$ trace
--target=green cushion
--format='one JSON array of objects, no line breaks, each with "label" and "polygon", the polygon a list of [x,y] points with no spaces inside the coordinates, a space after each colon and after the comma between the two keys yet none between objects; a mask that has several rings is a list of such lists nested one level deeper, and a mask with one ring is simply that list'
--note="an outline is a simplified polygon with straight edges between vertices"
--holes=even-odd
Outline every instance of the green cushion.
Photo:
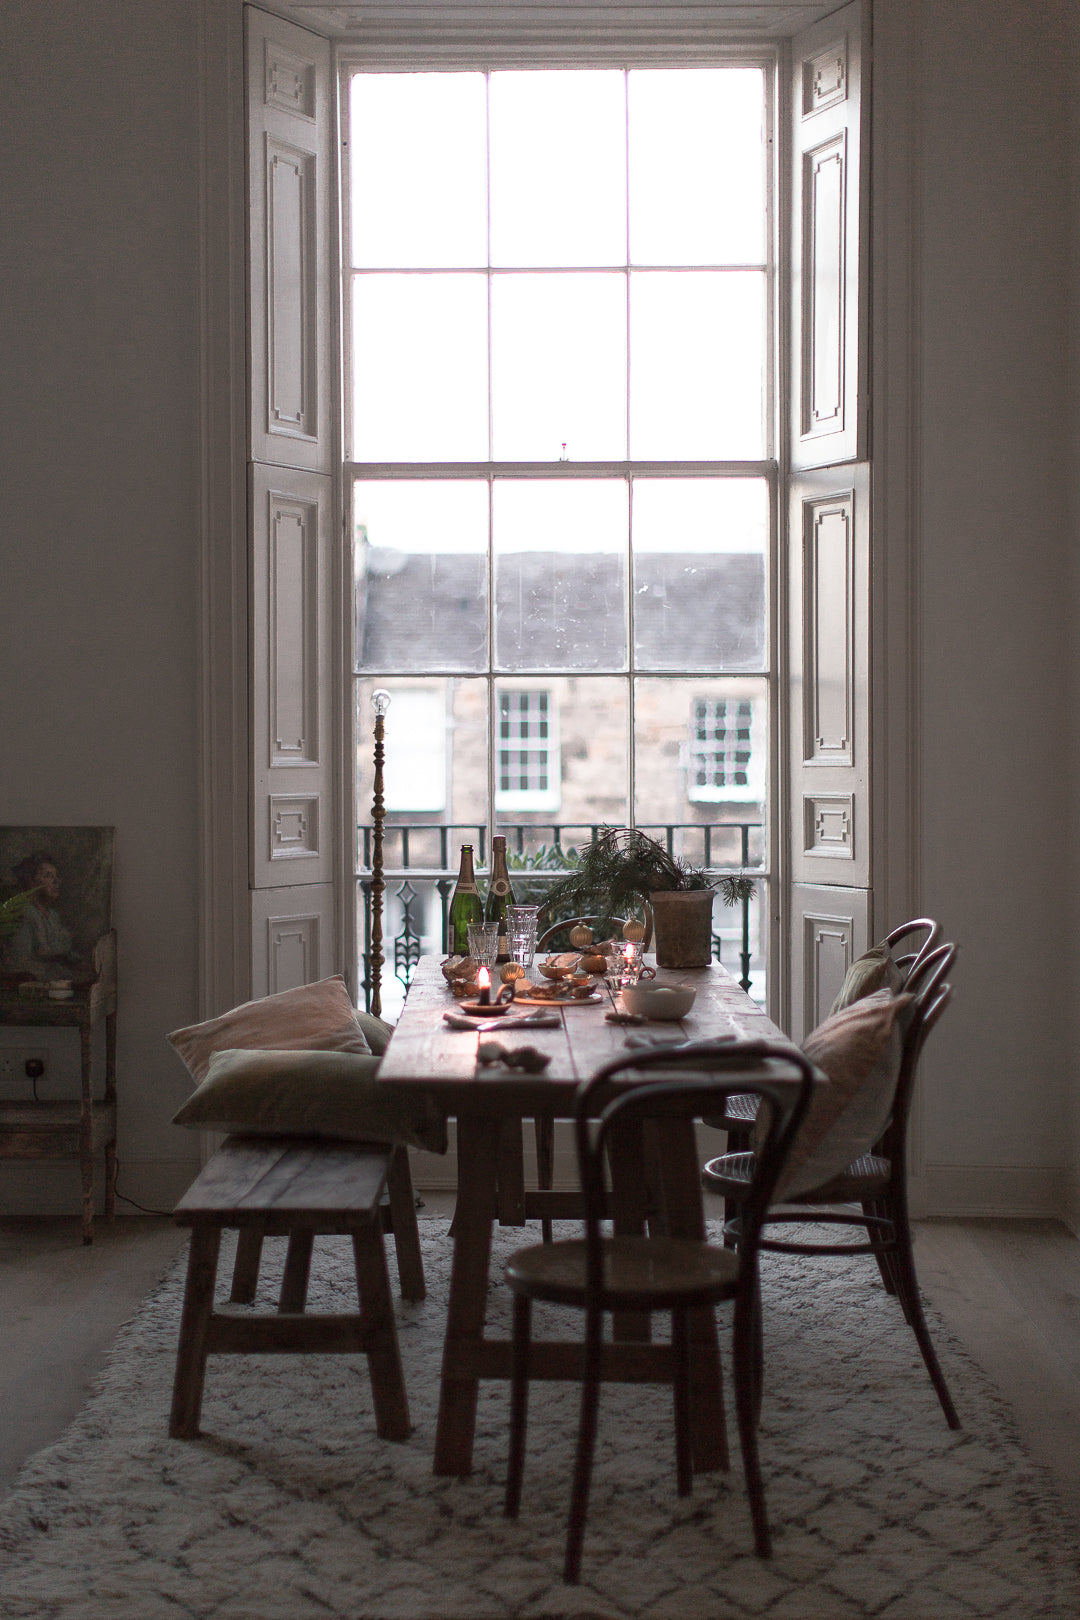
[{"label": "green cushion", "polygon": [[381,1056],[387,1048],[395,1026],[372,1014],[357,1010],[354,1015],[372,1053]]},{"label": "green cushion", "polygon": [[430,1094],[417,1090],[401,1091],[378,1080],[376,1056],[322,1051],[224,1050],[211,1056],[207,1076],[172,1119],[175,1124],[261,1135],[313,1135],[338,1139],[399,1142],[441,1153],[447,1150],[446,1121]]},{"label": "green cushion", "polygon": [[830,1009],[830,1014],[835,1013],[868,995],[884,989],[897,994],[903,987],[903,976],[894,961],[887,943],[881,942],[856,959],[848,969],[842,987]]}]

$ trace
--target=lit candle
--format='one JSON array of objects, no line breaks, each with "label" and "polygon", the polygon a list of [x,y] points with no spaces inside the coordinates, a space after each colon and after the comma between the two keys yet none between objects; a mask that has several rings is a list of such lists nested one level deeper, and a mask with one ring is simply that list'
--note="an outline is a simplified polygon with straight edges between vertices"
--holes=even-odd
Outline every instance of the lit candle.
[{"label": "lit candle", "polygon": [[491,978],[489,969],[485,966],[480,966],[477,976],[478,994],[478,1006],[490,1006],[490,990]]}]

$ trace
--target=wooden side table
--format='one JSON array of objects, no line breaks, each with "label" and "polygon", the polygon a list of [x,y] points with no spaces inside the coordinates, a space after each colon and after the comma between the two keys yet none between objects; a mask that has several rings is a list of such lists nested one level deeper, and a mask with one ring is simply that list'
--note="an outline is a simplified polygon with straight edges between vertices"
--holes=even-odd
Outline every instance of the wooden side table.
[{"label": "wooden side table", "polygon": [[[79,1159],[81,1174],[81,1225],[84,1245],[93,1242],[95,1156],[103,1148],[105,1159],[105,1214],[115,1214],[116,1152],[116,933],[112,929],[100,938],[93,951],[94,982],[77,986],[70,1001],[55,1001],[42,994],[26,994],[13,987],[0,988],[0,1024],[7,1026],[78,1028],[80,1042],[81,1082],[79,1099],[0,1101],[0,1159],[38,1160]],[[103,1019],[105,1024],[105,1085],[103,1098],[93,1098],[93,1029]]]}]

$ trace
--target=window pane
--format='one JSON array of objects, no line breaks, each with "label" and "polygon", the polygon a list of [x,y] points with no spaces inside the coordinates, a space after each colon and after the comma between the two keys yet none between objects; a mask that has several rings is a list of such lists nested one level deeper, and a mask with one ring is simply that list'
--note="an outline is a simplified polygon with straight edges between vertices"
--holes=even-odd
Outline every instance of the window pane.
[{"label": "window pane", "polygon": [[553,758],[549,757],[549,792],[557,791],[556,807],[544,810],[502,800],[499,782],[495,782],[498,829],[508,836],[508,853],[534,857],[529,869],[554,870],[558,865],[551,849],[576,847],[589,840],[593,829],[605,824],[625,824],[628,817],[628,717],[626,684],[621,678],[550,676],[542,683],[497,682],[495,700],[495,753],[497,769],[504,743],[513,754],[515,738],[502,738],[504,712],[513,732],[520,695],[547,697],[548,738],[528,738],[527,744],[547,742]]},{"label": "window pane", "polygon": [[626,264],[625,137],[625,98],[623,73],[616,71],[538,72],[495,72],[490,82],[491,156],[491,248],[493,264],[525,266]]},{"label": "window pane", "polygon": [[363,275],[354,280],[353,315],[353,459],[368,461],[487,460],[487,360],[485,276],[461,273],[449,275]]},{"label": "window pane", "polygon": [[765,330],[764,317],[764,272],[641,272],[630,275],[630,349],[633,384],[630,419],[630,453],[636,459],[757,459],[763,456]]},{"label": "window pane", "polygon": [[765,259],[766,200],[765,196],[764,77],[760,69],[640,70],[629,74],[630,200],[630,261],[671,265],[763,263]]},{"label": "window pane", "polygon": [[496,658],[503,670],[564,669],[588,671],[617,670],[626,668],[626,571],[628,503],[626,482],[575,482],[497,480],[494,495]]},{"label": "window pane", "polygon": [[358,481],[354,486],[356,608],[356,648],[360,670],[483,670],[487,663],[487,558],[488,500],[486,483],[468,481],[394,482]]},{"label": "window pane", "polygon": [[501,460],[557,460],[564,454],[573,460],[625,458],[626,361],[625,275],[494,275],[492,283],[492,370],[494,455]]},{"label": "window pane", "polygon": [[764,812],[767,754],[767,686],[763,679],[642,679],[635,681],[635,812],[637,823],[656,836],[670,832],[674,854],[695,864],[737,868],[744,865],[764,866]]},{"label": "window pane", "polygon": [[764,669],[767,663],[765,574],[769,531],[768,485],[760,479],[636,479],[633,484],[634,626],[636,665],[645,670],[743,671]]},{"label": "window pane", "polygon": [[353,264],[367,267],[480,267],[486,265],[486,118],[483,74],[422,73],[418,74],[358,74],[351,80],[351,128],[350,137]]}]

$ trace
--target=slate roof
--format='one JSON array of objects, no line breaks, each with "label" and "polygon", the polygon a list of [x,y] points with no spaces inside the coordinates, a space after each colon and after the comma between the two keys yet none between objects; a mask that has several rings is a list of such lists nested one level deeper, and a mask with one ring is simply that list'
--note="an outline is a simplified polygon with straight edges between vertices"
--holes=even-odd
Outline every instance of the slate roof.
[{"label": "slate roof", "polygon": [[[406,553],[371,546],[366,552],[366,572],[358,582],[357,642],[362,670],[380,673],[434,669],[478,670],[486,667],[486,559],[479,555]],[[765,562],[758,553],[640,553],[636,563],[635,618],[639,647],[650,649],[644,668],[744,673],[765,667]],[[623,557],[596,553],[587,560],[565,552],[506,554],[499,563],[496,609],[499,667],[609,671],[623,668]]]}]

